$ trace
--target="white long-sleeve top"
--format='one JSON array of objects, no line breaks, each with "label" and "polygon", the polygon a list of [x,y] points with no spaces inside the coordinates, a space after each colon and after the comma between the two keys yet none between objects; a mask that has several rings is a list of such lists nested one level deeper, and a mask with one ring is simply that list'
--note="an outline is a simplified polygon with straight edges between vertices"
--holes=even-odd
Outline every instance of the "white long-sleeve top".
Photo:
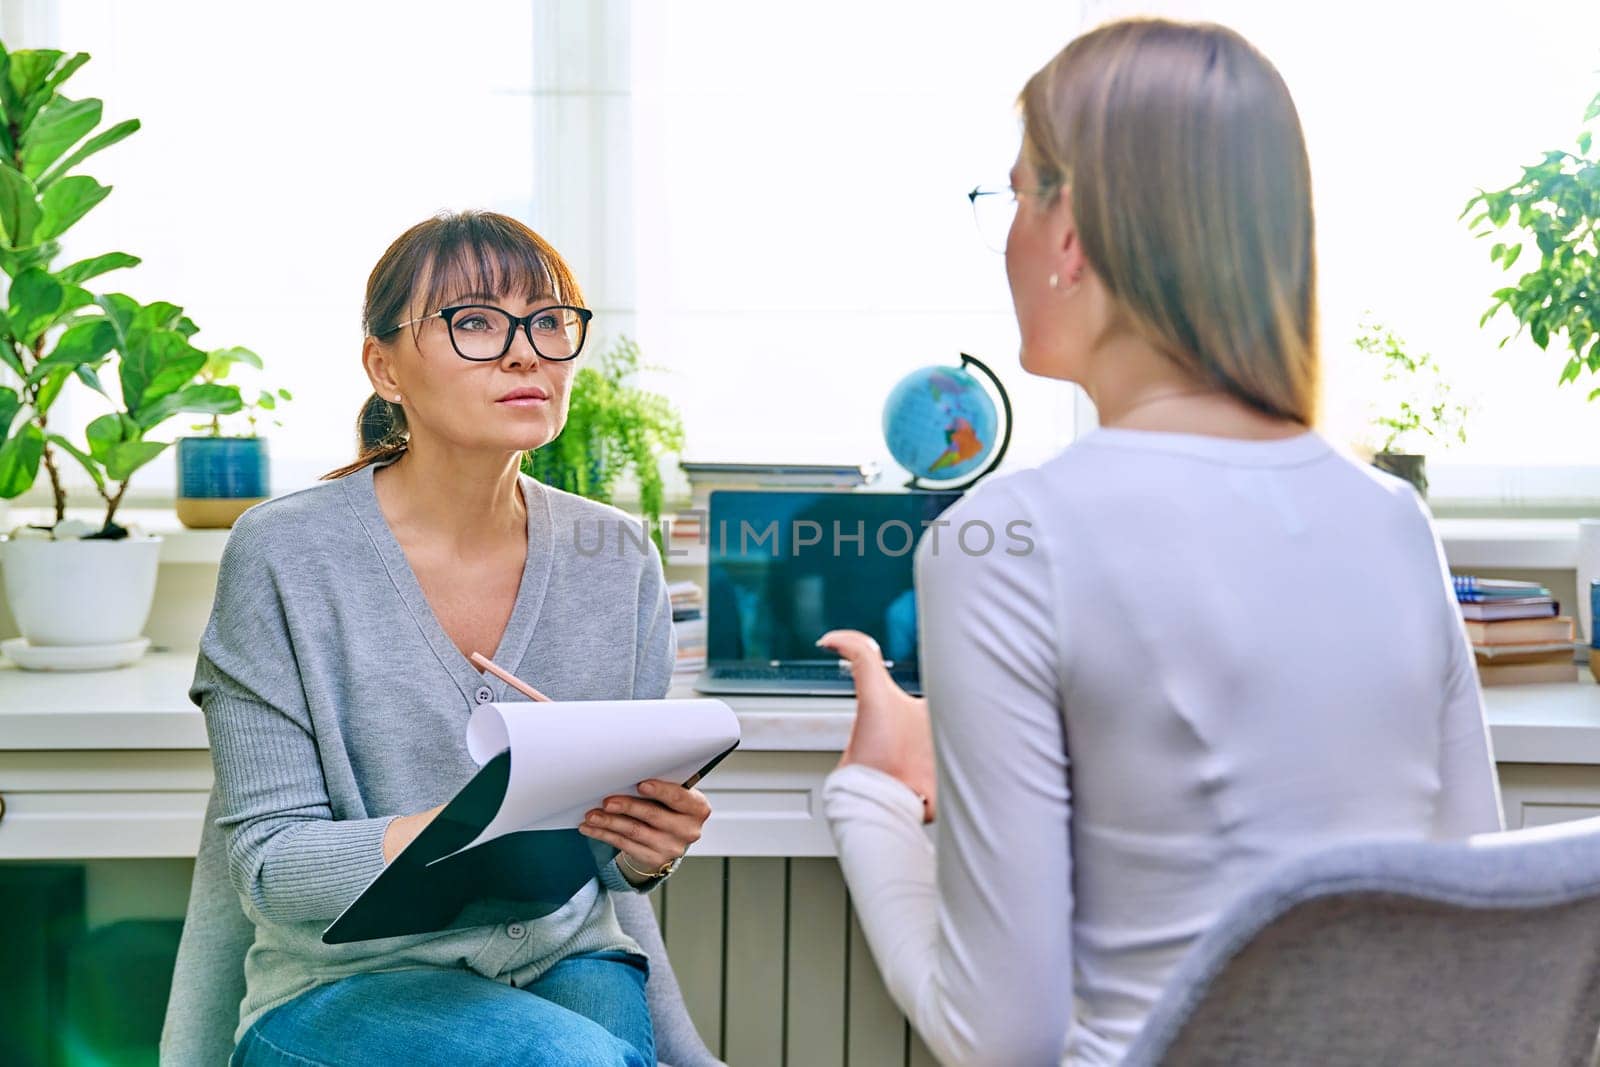
[{"label": "white long-sleeve top", "polygon": [[[1113,1064],[1136,1034],[1175,963],[1232,900],[1281,860],[1340,841],[1377,836],[1454,838],[1502,827],[1499,794],[1475,668],[1432,526],[1410,487],[1344,457],[1314,433],[1272,442],[1101,428],[1040,467],[988,480],[944,515],[953,526],[924,534],[916,558],[921,667],[937,748],[938,816],[930,841],[915,794],[885,773],[853,764],[828,777],[824,802],[854,905],[891,995],[945,1064]],[[996,531],[990,552],[980,525]]]}]

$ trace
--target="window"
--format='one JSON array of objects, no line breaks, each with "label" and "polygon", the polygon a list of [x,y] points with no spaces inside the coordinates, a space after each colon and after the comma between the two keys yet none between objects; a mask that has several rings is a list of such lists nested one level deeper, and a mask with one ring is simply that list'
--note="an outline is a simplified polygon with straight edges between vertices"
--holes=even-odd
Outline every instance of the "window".
[{"label": "window", "polygon": [[[881,401],[903,373],[972,352],[1002,374],[1017,410],[1012,463],[1041,461],[1094,421],[1076,389],[1023,374],[1001,258],[978,240],[964,194],[974,183],[1002,181],[1019,145],[1015,98],[1025,79],[1085,24],[1137,12],[1224,21],[1253,39],[1284,72],[1307,127],[1317,199],[1329,434],[1343,441],[1361,436],[1374,373],[1350,343],[1365,310],[1441,361],[1458,394],[1476,401],[1467,444],[1429,460],[1436,494],[1505,500],[1600,497],[1600,438],[1584,384],[1556,388],[1561,359],[1521,339],[1499,350],[1511,320],[1477,323],[1503,276],[1457,216],[1476,187],[1501,187],[1544,150],[1572,144],[1584,105],[1600,86],[1600,7],[1591,0],[1549,0],[1534,12],[1487,0],[1438,5],[1371,0],[1308,7],[1257,0],[1009,0],[985,6],[819,3],[788,7],[715,0],[596,5],[490,0],[443,19],[438,3],[221,5],[194,0],[68,0],[25,8],[49,13],[31,40],[94,53],[72,88],[107,100],[109,120],[138,115],[146,127],[89,168],[117,191],[80,226],[68,255],[121,248],[146,258],[143,267],[105,282],[184,304],[203,328],[199,343],[255,347],[269,363],[265,380],[297,393],[273,439],[276,489],[292,489],[351,456],[354,412],[369,390],[359,364],[361,285],[380,252],[404,227],[444,207],[488,206],[527,219],[570,255],[597,312],[593,350],[628,332],[662,371],[650,379],[685,412],[690,459],[880,462],[895,473],[880,436]],[[171,491],[171,459],[140,473],[141,491]],[[78,426],[97,413],[79,390],[67,417]]]},{"label": "window", "polygon": [[1279,4],[1260,0],[1174,0],[1164,3],[1091,0],[1086,19],[1145,13],[1218,20],[1243,32],[1277,64],[1296,100],[1309,143],[1317,208],[1328,432],[1342,441],[1361,436],[1375,373],[1350,344],[1363,311],[1370,308],[1417,349],[1434,353],[1458,395],[1473,403],[1466,444],[1428,457],[1435,504],[1462,497],[1511,505],[1600,497],[1600,408],[1586,399],[1600,379],[1556,387],[1565,357],[1541,351],[1525,337],[1497,347],[1516,325],[1507,312],[1479,328],[1492,291],[1513,281],[1488,259],[1489,240],[1475,240],[1458,214],[1477,188],[1502,188],[1548,149],[1573,148],[1585,107],[1600,87],[1600,7],[1591,0],[1550,0],[1533,8],[1486,0],[1433,4],[1355,0],[1336,5]]},{"label": "window", "polygon": [[[1059,386],[1022,375],[1000,261],[975,242],[959,191],[1007,168],[1017,145],[1013,100],[1024,79],[1084,25],[1127,14],[1221,20],[1253,39],[1284,73],[1307,128],[1317,197],[1328,433],[1343,442],[1362,438],[1376,372],[1351,345],[1367,309],[1442,363],[1457,395],[1475,402],[1467,444],[1430,458],[1436,494],[1515,500],[1600,494],[1580,465],[1600,463],[1599,410],[1585,401],[1591,384],[1556,388],[1562,359],[1521,339],[1500,350],[1510,317],[1477,326],[1492,290],[1508,283],[1457,215],[1477,187],[1500,188],[1546,149],[1572,144],[1586,103],[1600,87],[1600,8],[1590,0],[1552,0],[1533,15],[1509,3],[1418,4],[1369,1],[1310,6],[1254,0],[1088,0],[1081,4],[1009,3],[972,7],[820,4],[791,9],[709,2],[674,5],[635,56],[637,125],[658,135],[639,171],[654,200],[638,217],[659,256],[640,260],[641,329],[674,366],[694,369],[695,390],[686,396],[693,447],[721,459],[745,455],[756,445],[782,457],[818,449],[818,426],[829,427],[827,447],[850,458],[877,447],[874,406],[902,371],[968,349],[1000,366],[1018,406],[1018,459],[1038,460],[1072,436],[1072,403]],[[1537,22],[1538,47],[1525,45]]]},{"label": "window", "polygon": [[1051,2],[980,8],[828,2],[779,7],[724,1],[635,7],[634,107],[637,144],[640,333],[648,356],[674,369],[659,380],[684,410],[693,459],[882,462],[890,478],[899,475],[881,439],[881,404],[899,377],[926,364],[955,363],[963,350],[988,363],[1006,382],[1018,419],[1010,456],[1036,463],[1072,440],[1074,388],[1023,374],[1002,257],[981,243],[965,193],[976,184],[1003,184],[1020,144],[1015,99],[1027,77],[1069,39],[1079,22],[1076,4]]},{"label": "window", "polygon": [[[108,123],[138,116],[141,132],[94,158],[85,169],[115,191],[74,229],[63,259],[116,249],[142,256],[141,266],[96,280],[104,289],[181,304],[202,328],[194,342],[204,348],[243,345],[260,352],[267,368],[259,381],[290,389],[296,399],[279,410],[285,428],[270,431],[276,492],[297,488],[353,456],[355,413],[371,391],[360,364],[361,307],[367,275],[388,243],[408,226],[444,208],[482,206],[529,218],[534,198],[533,14],[529,3],[494,0],[473,5],[473,18],[446,17],[440,4],[398,0],[379,5],[342,5],[295,0],[258,6],[176,0],[131,4],[105,0],[62,0],[23,26],[23,45],[89,52],[94,57],[67,86],[71,95],[104,99]],[[173,493],[172,450],[136,474],[129,500]],[[105,409],[84,389],[68,389],[63,421],[77,430]],[[157,439],[189,432],[182,415],[163,426]],[[68,461],[63,468],[83,486],[83,473]]]}]

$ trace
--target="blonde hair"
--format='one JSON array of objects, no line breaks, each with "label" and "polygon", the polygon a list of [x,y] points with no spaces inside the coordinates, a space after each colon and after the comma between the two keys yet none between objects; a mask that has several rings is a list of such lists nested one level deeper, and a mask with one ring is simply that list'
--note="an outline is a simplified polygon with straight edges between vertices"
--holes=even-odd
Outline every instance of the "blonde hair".
[{"label": "blonde hair", "polygon": [[1182,367],[1262,412],[1311,425],[1315,419],[1319,372],[1313,212],[1309,163],[1299,119],[1286,85],[1273,65],[1240,35],[1226,27],[1151,19],[1112,22],[1076,39],[1031,78],[1021,93],[1025,156],[1047,192],[1066,186],[1085,256],[1131,325]]}]

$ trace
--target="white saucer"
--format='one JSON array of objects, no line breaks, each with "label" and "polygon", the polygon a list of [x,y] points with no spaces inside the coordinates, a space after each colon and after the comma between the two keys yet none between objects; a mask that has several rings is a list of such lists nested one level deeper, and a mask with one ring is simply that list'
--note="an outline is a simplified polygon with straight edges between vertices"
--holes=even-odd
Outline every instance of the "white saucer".
[{"label": "white saucer", "polygon": [[24,638],[18,637],[0,641],[0,650],[19,667],[29,670],[52,671],[81,671],[104,670],[125,666],[138,660],[150,645],[149,637],[141,637],[133,641],[113,644],[72,646],[33,646]]}]

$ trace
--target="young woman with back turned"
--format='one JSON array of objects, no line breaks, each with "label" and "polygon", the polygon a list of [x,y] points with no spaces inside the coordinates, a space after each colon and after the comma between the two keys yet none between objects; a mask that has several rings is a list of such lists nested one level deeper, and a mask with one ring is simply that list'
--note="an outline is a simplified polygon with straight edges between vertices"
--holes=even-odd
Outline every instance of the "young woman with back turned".
[{"label": "young woman with back turned", "polygon": [[[1303,851],[1370,835],[1453,838],[1501,827],[1499,799],[1476,674],[1429,518],[1408,486],[1347,459],[1311,430],[1318,369],[1312,205],[1307,157],[1296,112],[1277,70],[1236,33],[1217,26],[1127,20],[1079,37],[1029,81],[1021,96],[1025,143],[1010,177],[1017,204],[1005,256],[1028,372],[1082,384],[1096,404],[1102,426],[1042,466],[990,479],[945,515],[952,523],[1028,521],[1034,551],[973,554],[925,538],[916,555],[925,703],[895,688],[865,635],[837,630],[822,639],[854,662],[860,712],[850,746],[824,793],[846,878],[874,955],[896,1000],[940,1059],[951,1064],[1115,1063],[1136,1033],[1174,965],[1235,895],[1275,864]],[[936,846],[922,829],[936,811]]]}]

